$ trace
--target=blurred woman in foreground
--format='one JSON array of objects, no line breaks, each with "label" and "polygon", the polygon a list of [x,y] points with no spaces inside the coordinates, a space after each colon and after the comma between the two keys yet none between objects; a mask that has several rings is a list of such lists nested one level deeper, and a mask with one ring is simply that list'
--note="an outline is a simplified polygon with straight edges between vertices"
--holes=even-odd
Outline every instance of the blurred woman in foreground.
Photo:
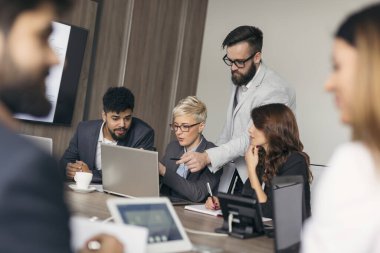
[{"label": "blurred woman in foreground", "polygon": [[339,28],[336,34],[333,51],[333,70],[325,86],[326,89],[334,94],[337,106],[340,112],[341,121],[352,128],[352,141],[339,147],[334,153],[329,165],[319,182],[313,205],[313,216],[305,226],[302,241],[302,252],[342,252],[346,253],[361,252],[380,252],[380,99],[380,4],[375,4],[349,16]]}]

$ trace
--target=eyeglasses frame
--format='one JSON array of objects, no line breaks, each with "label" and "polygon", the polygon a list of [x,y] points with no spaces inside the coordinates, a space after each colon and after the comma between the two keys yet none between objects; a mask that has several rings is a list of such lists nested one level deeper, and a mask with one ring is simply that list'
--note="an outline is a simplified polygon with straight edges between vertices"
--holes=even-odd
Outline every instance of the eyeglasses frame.
[{"label": "eyeglasses frame", "polygon": [[[189,132],[191,128],[202,123],[203,122],[199,122],[191,125],[181,125],[177,126],[173,124],[169,124],[170,127],[173,132],[177,132],[179,128],[182,131],[180,132]],[[185,131],[183,130],[182,127],[186,127],[188,129]]]},{"label": "eyeglasses frame", "polygon": [[[240,69],[245,67],[245,63],[251,59],[258,53],[261,51],[258,51],[254,53],[250,56],[244,60],[232,60],[228,58],[227,54],[225,54],[225,55],[222,59],[226,65],[231,67],[234,63],[236,67]],[[241,62],[242,66],[237,66],[239,65],[235,63],[237,62]],[[230,62],[232,63],[230,64],[228,63],[227,60]]]}]

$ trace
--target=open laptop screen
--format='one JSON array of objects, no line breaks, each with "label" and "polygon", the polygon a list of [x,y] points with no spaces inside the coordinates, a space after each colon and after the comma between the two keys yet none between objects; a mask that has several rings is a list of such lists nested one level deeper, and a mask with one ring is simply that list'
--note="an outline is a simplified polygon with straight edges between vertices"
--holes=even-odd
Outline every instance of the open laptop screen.
[{"label": "open laptop screen", "polygon": [[158,152],[107,144],[101,143],[101,155],[102,177],[103,188],[105,192],[130,197],[159,197]]}]

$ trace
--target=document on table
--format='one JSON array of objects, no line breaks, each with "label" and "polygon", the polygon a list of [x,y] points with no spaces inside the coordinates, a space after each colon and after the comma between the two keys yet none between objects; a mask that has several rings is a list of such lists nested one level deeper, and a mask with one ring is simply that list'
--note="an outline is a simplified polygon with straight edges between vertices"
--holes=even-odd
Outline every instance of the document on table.
[{"label": "document on table", "polygon": [[184,207],[186,211],[187,210],[193,211],[197,212],[214,216],[222,216],[222,211],[220,210],[210,210],[206,208],[204,204],[200,204],[196,205],[187,205]]},{"label": "document on table", "polygon": [[75,216],[71,218],[70,225],[72,233],[71,238],[71,245],[74,252],[78,252],[91,237],[101,234],[106,234],[114,236],[124,245],[124,252],[131,252],[142,253],[146,252],[147,241],[148,233],[148,229],[141,227],[134,226],[122,224],[108,223],[104,223],[97,221],[90,221],[88,218]]},{"label": "document on table", "polygon": [[[186,211],[187,210],[197,212],[214,216],[222,216],[222,211],[220,210],[210,210],[206,208],[204,204],[199,204],[197,205],[187,205],[184,207]],[[271,221],[272,219],[264,217],[262,217],[262,221],[265,222]]]}]

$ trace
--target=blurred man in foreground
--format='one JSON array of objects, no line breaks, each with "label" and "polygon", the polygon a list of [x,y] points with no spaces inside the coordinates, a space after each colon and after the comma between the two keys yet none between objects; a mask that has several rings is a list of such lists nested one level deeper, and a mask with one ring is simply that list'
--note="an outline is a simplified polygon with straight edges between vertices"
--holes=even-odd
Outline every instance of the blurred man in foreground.
[{"label": "blurred man in foreground", "polygon": [[[58,63],[58,59],[48,44],[48,38],[52,30],[51,22],[56,15],[60,14],[70,6],[70,0],[0,0],[0,147],[0,252],[13,253],[33,252],[38,253],[64,253],[71,252],[70,244],[69,213],[64,201],[63,190],[63,181],[59,173],[56,162],[47,154],[15,133],[17,129],[17,123],[12,117],[12,113],[26,113],[36,116],[45,116],[50,110],[50,104],[45,96],[45,79],[50,67]],[[104,234],[92,239],[99,242],[101,246],[99,250],[91,252],[122,252],[122,245],[114,238]],[[80,252],[90,252],[86,245]]]}]

